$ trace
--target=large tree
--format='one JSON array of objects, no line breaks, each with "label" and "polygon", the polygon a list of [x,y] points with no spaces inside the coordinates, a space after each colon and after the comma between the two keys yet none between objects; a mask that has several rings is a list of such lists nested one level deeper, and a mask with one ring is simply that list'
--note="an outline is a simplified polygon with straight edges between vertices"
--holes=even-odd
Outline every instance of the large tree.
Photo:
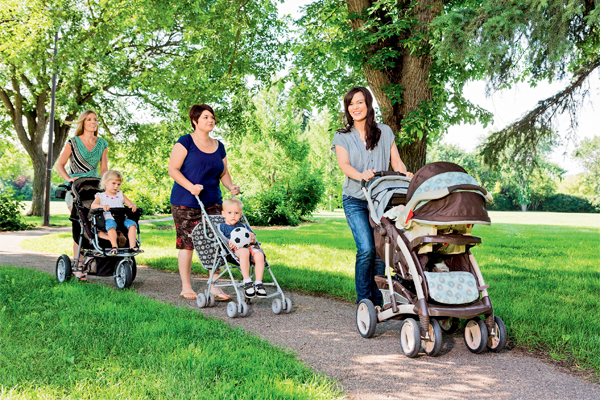
[{"label": "large tree", "polygon": [[[195,102],[206,101],[226,104],[245,82],[247,75],[263,79],[281,66],[274,55],[279,51],[283,24],[277,20],[276,7],[272,0],[185,0],[176,2],[164,0],[110,0],[95,2],[79,0],[32,1],[0,0],[0,96],[3,106],[1,111],[8,115],[17,137],[31,158],[34,170],[33,202],[28,214],[41,215],[43,204],[43,180],[45,173],[46,155],[43,149],[44,135],[49,123],[54,123],[53,166],[64,145],[72,123],[82,110],[91,108],[98,112],[105,129],[118,120],[127,118],[126,105],[133,107],[142,102],[164,111],[174,107],[184,109]],[[51,75],[56,71],[59,75],[57,86],[57,110],[55,120],[49,121],[49,108]],[[57,59],[52,58],[53,37],[59,28],[61,37]],[[139,103],[123,101],[135,97]]]}]

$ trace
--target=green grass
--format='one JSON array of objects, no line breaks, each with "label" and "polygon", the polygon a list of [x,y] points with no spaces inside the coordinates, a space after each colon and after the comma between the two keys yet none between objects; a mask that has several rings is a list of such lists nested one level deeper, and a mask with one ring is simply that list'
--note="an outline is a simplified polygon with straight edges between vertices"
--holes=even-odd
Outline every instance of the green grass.
[{"label": "green grass", "polygon": [[[600,375],[600,309],[599,234],[596,223],[597,214],[518,213],[497,213],[491,213],[492,221],[521,221],[525,224],[494,223],[490,226],[476,226],[474,234],[482,237],[484,243],[472,250],[482,269],[496,313],[504,319],[514,344],[545,352],[556,359],[568,361],[584,368],[592,368]],[[257,231],[257,236],[262,243],[279,283],[286,288],[353,301],[355,297],[354,284],[355,245],[342,212],[319,213],[315,221],[293,229],[263,230]],[[138,262],[158,269],[177,271],[177,266],[174,230],[165,229],[171,222],[146,224],[142,232],[144,253],[137,257]],[[27,248],[57,253],[70,251],[70,234],[49,236],[26,243]],[[580,227],[543,225],[549,218],[565,225],[577,223]],[[193,272],[205,273],[199,264],[194,261]]]},{"label": "green grass", "polygon": [[20,399],[41,398],[85,398],[96,399],[119,398],[133,399],[152,398],[249,399],[332,399],[343,397],[332,381],[312,371],[292,354],[238,328],[234,329],[222,321],[206,317],[198,312],[169,305],[137,295],[133,290],[118,291],[103,285],[78,283],[58,284],[53,276],[33,270],[4,266],[0,271],[0,397]]}]

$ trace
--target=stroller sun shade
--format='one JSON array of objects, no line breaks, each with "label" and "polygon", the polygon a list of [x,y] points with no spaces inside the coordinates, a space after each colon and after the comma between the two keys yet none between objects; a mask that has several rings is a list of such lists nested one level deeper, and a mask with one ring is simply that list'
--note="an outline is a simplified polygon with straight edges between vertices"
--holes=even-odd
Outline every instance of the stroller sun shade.
[{"label": "stroller sun shade", "polygon": [[[431,224],[450,224],[469,223],[490,224],[490,219],[484,204],[492,199],[488,192],[481,188],[475,179],[466,173],[464,169],[458,165],[447,162],[434,162],[425,166],[415,173],[407,192],[407,202],[412,205],[412,219],[417,222]],[[436,194],[444,191],[448,193],[442,197]]]},{"label": "stroller sun shade", "polygon": [[366,196],[368,202],[371,203],[370,210],[370,218],[377,224],[379,224],[384,213],[392,198],[396,193],[403,197],[406,195],[409,185],[410,178],[397,175],[392,175],[390,176],[384,176],[373,181],[369,184]]}]

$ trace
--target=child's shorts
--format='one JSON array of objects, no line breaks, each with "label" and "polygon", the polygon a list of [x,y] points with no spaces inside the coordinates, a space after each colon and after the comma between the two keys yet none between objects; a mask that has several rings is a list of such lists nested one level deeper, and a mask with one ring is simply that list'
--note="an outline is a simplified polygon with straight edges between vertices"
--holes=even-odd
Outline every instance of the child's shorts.
[{"label": "child's shorts", "polygon": [[[116,231],[117,225],[116,220],[112,219],[106,219],[105,222],[105,226],[107,232],[111,229],[115,229]],[[129,219],[125,219],[124,224],[128,231],[131,226],[136,226],[137,229],[137,224],[133,221]]]}]

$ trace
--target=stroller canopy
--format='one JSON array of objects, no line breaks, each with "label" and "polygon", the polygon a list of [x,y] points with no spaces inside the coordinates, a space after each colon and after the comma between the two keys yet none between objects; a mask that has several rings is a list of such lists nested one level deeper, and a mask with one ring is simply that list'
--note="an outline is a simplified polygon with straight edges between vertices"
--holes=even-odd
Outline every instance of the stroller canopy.
[{"label": "stroller canopy", "polygon": [[383,177],[377,177],[368,183],[368,188],[365,193],[369,206],[370,217],[375,224],[379,225],[382,217],[392,198],[397,194],[405,197],[409,186],[410,178],[394,173],[389,173],[387,171]]},{"label": "stroller canopy", "polygon": [[[407,203],[412,205],[412,219],[418,222],[433,224],[451,224],[470,223],[489,224],[490,220],[484,204],[491,200],[491,195],[477,183],[475,179],[466,173],[464,169],[456,164],[448,162],[435,162],[426,165],[416,172],[411,181],[407,193]],[[445,193],[441,197],[440,193]]]}]

